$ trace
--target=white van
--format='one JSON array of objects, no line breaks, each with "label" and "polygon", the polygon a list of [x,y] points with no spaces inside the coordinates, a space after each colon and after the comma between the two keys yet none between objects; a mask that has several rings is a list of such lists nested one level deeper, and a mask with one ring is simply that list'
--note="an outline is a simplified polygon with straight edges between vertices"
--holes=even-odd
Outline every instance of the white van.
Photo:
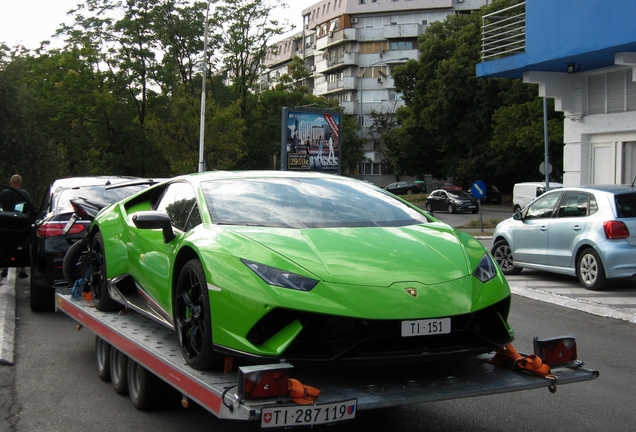
[{"label": "white van", "polygon": [[[514,212],[520,211],[528,205],[532,200],[546,192],[545,182],[525,182],[515,184],[513,190],[513,206]],[[563,184],[554,182],[549,182],[549,190],[563,187]]]}]

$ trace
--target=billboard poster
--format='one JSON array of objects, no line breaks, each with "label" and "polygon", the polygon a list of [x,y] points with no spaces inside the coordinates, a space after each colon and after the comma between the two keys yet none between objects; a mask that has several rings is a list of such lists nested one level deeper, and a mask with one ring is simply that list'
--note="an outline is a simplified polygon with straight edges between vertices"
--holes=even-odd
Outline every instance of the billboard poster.
[{"label": "billboard poster", "polygon": [[340,174],[340,166],[342,146],[341,140],[342,134],[341,118],[342,113],[338,111],[316,109],[290,108],[285,107],[283,110],[281,136],[281,170],[303,170],[322,171]]}]

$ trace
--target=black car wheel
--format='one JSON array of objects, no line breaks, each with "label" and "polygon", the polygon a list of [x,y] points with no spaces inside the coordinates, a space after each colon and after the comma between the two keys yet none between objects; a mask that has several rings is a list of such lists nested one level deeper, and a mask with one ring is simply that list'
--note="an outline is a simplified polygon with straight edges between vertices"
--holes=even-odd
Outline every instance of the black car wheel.
[{"label": "black car wheel", "polygon": [[207,289],[207,284],[203,268],[199,260],[194,259],[187,262],[182,269],[178,279],[175,293],[174,306],[175,327],[177,331],[183,356],[187,363],[195,369],[209,369],[221,366],[222,357],[213,351],[211,317]]},{"label": "black car wheel", "polygon": [[110,357],[109,362],[111,383],[116,393],[123,395],[129,394],[128,393],[127,366],[129,361],[128,357],[124,353],[113,347],[110,348]]},{"label": "black car wheel", "polygon": [[89,282],[96,309],[102,311],[114,311],[119,310],[123,307],[109,296],[108,286],[103,240],[101,233],[98,232],[94,237],[91,243],[90,258],[90,278]]},{"label": "black car wheel", "polygon": [[[30,307],[33,312],[47,312],[55,310],[55,292],[53,288],[49,286],[39,286],[33,277],[30,280]],[[33,271],[31,271],[31,275],[34,275]]]},{"label": "black car wheel", "polygon": [[86,237],[76,242],[69,248],[64,257],[63,266],[63,273],[69,287],[73,287],[76,281],[81,278],[85,278],[87,275],[87,271],[89,267],[88,248],[88,240]]},{"label": "black car wheel", "polygon": [[433,209],[431,203],[426,203],[426,209],[429,213],[433,213]]},{"label": "black car wheel", "polygon": [[522,268],[514,266],[514,261],[511,249],[508,243],[504,240],[498,240],[494,245],[492,250],[492,254],[505,276],[506,275],[515,275],[521,272]]},{"label": "black car wheel", "polygon": [[602,290],[606,287],[607,281],[604,270],[604,268],[599,256],[593,248],[587,248],[581,252],[577,260],[577,276],[582,286],[587,289],[595,291]]},{"label": "black car wheel", "polygon": [[448,204],[447,210],[449,214],[451,214],[455,212],[455,210],[452,204]]}]

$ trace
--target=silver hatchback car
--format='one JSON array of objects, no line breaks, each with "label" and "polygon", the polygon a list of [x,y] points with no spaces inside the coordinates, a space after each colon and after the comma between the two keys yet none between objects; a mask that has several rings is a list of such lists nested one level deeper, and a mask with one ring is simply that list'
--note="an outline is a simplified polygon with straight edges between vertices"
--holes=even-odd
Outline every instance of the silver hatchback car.
[{"label": "silver hatchback car", "polygon": [[594,185],[590,186],[568,187],[547,192],[534,200],[524,209],[498,224],[493,235],[493,246],[491,252],[505,275],[518,274],[524,267],[575,276],[584,288],[591,290],[601,290],[607,286],[609,279],[636,276],[636,188],[628,185]]}]

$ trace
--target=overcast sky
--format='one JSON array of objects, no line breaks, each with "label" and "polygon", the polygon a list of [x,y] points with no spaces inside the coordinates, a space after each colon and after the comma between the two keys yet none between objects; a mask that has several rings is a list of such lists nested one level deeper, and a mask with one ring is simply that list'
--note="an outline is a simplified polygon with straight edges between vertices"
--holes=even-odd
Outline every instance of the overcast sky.
[{"label": "overcast sky", "polygon": [[[41,41],[50,39],[55,47],[56,45],[52,36],[58,28],[61,23],[69,23],[73,21],[65,14],[79,3],[84,3],[80,0],[0,0],[0,41],[11,47],[21,44],[30,49],[38,48]],[[283,10],[283,15],[275,14],[275,18],[287,17],[291,24],[295,24],[298,31],[301,27],[302,23],[301,11],[315,3],[319,0],[287,0],[289,7]]]}]

